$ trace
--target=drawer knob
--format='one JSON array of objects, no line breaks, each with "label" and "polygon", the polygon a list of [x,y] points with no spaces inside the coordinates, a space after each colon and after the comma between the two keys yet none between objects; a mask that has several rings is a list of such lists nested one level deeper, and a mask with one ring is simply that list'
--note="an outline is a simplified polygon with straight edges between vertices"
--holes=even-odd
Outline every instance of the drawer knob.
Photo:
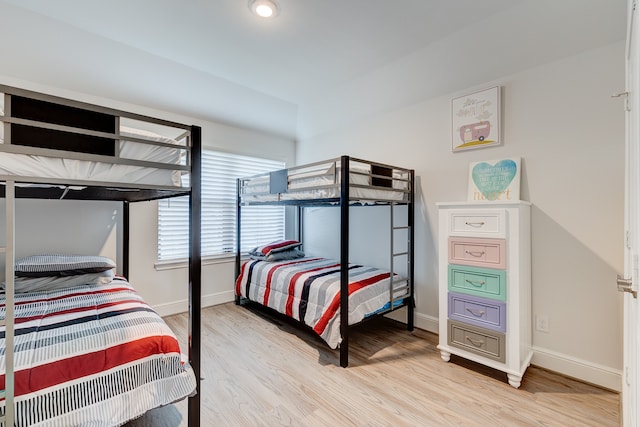
[{"label": "drawer knob", "polygon": [[472,310],[472,309],[467,307],[466,310],[472,314],[473,315],[477,317],[482,317],[485,313],[485,311],[481,310]]},{"label": "drawer knob", "polygon": [[469,221],[465,222],[465,225],[473,227],[480,227],[484,226],[485,222],[484,221],[476,222],[467,222]]},{"label": "drawer knob", "polygon": [[468,336],[466,336],[466,339],[473,345],[477,347],[483,347],[481,346],[485,343],[484,342],[483,340],[474,340]]},{"label": "drawer knob", "polygon": [[484,281],[479,281],[475,280],[465,279],[466,282],[474,286],[479,287],[483,286],[483,285],[487,283]]},{"label": "drawer knob", "polygon": [[482,257],[485,253],[485,251],[473,251],[465,250],[465,253],[472,256],[477,257]]}]

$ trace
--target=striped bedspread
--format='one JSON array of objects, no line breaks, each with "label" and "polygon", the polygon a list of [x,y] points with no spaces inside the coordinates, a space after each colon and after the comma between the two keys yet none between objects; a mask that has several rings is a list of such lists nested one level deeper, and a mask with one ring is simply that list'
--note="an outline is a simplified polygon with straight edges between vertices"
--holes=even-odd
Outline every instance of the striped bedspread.
[{"label": "striped bedspread", "polygon": [[[117,426],[140,416],[150,409],[179,400],[193,393],[196,385],[193,371],[182,355],[176,338],[167,325],[141,298],[126,281],[116,278],[110,284],[97,286],[86,285],[54,291],[16,294],[15,359],[16,426]],[[4,389],[5,349],[5,326],[0,329],[0,388]],[[4,295],[0,295],[0,317],[5,318]],[[0,410],[4,412],[5,400],[1,399]]]},{"label": "striped bedspread", "polygon": [[[332,348],[337,348],[340,342],[340,265],[338,261],[322,258],[303,258],[291,261],[271,262],[249,260],[243,264],[240,274],[236,281],[236,294],[247,298],[298,320],[311,327]],[[356,324],[369,315],[389,306],[389,290],[390,272],[375,268],[349,264],[349,324]]]}]

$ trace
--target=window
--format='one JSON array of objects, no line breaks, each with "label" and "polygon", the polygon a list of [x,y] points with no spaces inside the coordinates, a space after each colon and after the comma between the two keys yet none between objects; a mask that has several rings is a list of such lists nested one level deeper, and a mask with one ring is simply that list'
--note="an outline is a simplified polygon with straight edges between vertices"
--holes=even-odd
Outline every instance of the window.
[{"label": "window", "polygon": [[[283,162],[225,153],[203,150],[202,155],[202,224],[201,249],[203,257],[235,254],[236,248],[236,179],[284,168]],[[159,200],[158,219],[158,261],[180,260],[188,258],[188,197]],[[261,206],[259,207],[243,207],[242,212],[242,252],[247,252],[253,247],[284,238],[284,206]]]}]

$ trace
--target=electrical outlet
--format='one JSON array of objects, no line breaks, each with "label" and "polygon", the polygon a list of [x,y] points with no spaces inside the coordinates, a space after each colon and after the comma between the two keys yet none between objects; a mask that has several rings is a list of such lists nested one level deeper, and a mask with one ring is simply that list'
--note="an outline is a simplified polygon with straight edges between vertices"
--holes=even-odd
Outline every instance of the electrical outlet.
[{"label": "electrical outlet", "polygon": [[536,330],[542,332],[548,333],[549,331],[549,320],[547,315],[536,315]]}]

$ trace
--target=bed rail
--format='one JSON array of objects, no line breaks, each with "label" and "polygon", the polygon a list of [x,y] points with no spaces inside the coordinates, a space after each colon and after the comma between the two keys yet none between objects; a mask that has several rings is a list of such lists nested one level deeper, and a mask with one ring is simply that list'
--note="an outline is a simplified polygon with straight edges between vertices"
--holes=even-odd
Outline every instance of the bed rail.
[{"label": "bed rail", "polygon": [[[341,196],[341,157],[244,178],[239,181],[239,196],[241,205],[274,204],[308,204],[339,203]],[[411,170],[375,162],[348,157],[348,173],[349,191],[348,198],[350,202],[359,202],[364,204],[385,203],[408,203],[410,198],[411,178]]]},{"label": "bed rail", "polygon": [[[14,349],[14,338],[15,332],[14,317],[14,275],[15,255],[15,200],[14,193],[15,183],[11,181],[6,181],[5,219],[5,235],[6,241],[5,246],[1,248],[5,255],[5,315],[0,321],[5,329],[5,349]],[[13,426],[15,418],[14,403],[15,396],[14,377],[14,355],[13,351],[4,351],[5,367],[4,371],[5,377],[5,389],[0,392],[5,401],[4,414],[0,418],[5,426]]]},{"label": "bed rail", "polygon": [[[75,185],[93,185],[132,188],[144,188],[189,189],[187,181],[182,178],[188,174],[192,166],[192,138],[190,126],[170,121],[6,86],[0,84],[0,179],[14,179],[21,182],[69,183]],[[66,164],[68,169],[61,173]]]}]

